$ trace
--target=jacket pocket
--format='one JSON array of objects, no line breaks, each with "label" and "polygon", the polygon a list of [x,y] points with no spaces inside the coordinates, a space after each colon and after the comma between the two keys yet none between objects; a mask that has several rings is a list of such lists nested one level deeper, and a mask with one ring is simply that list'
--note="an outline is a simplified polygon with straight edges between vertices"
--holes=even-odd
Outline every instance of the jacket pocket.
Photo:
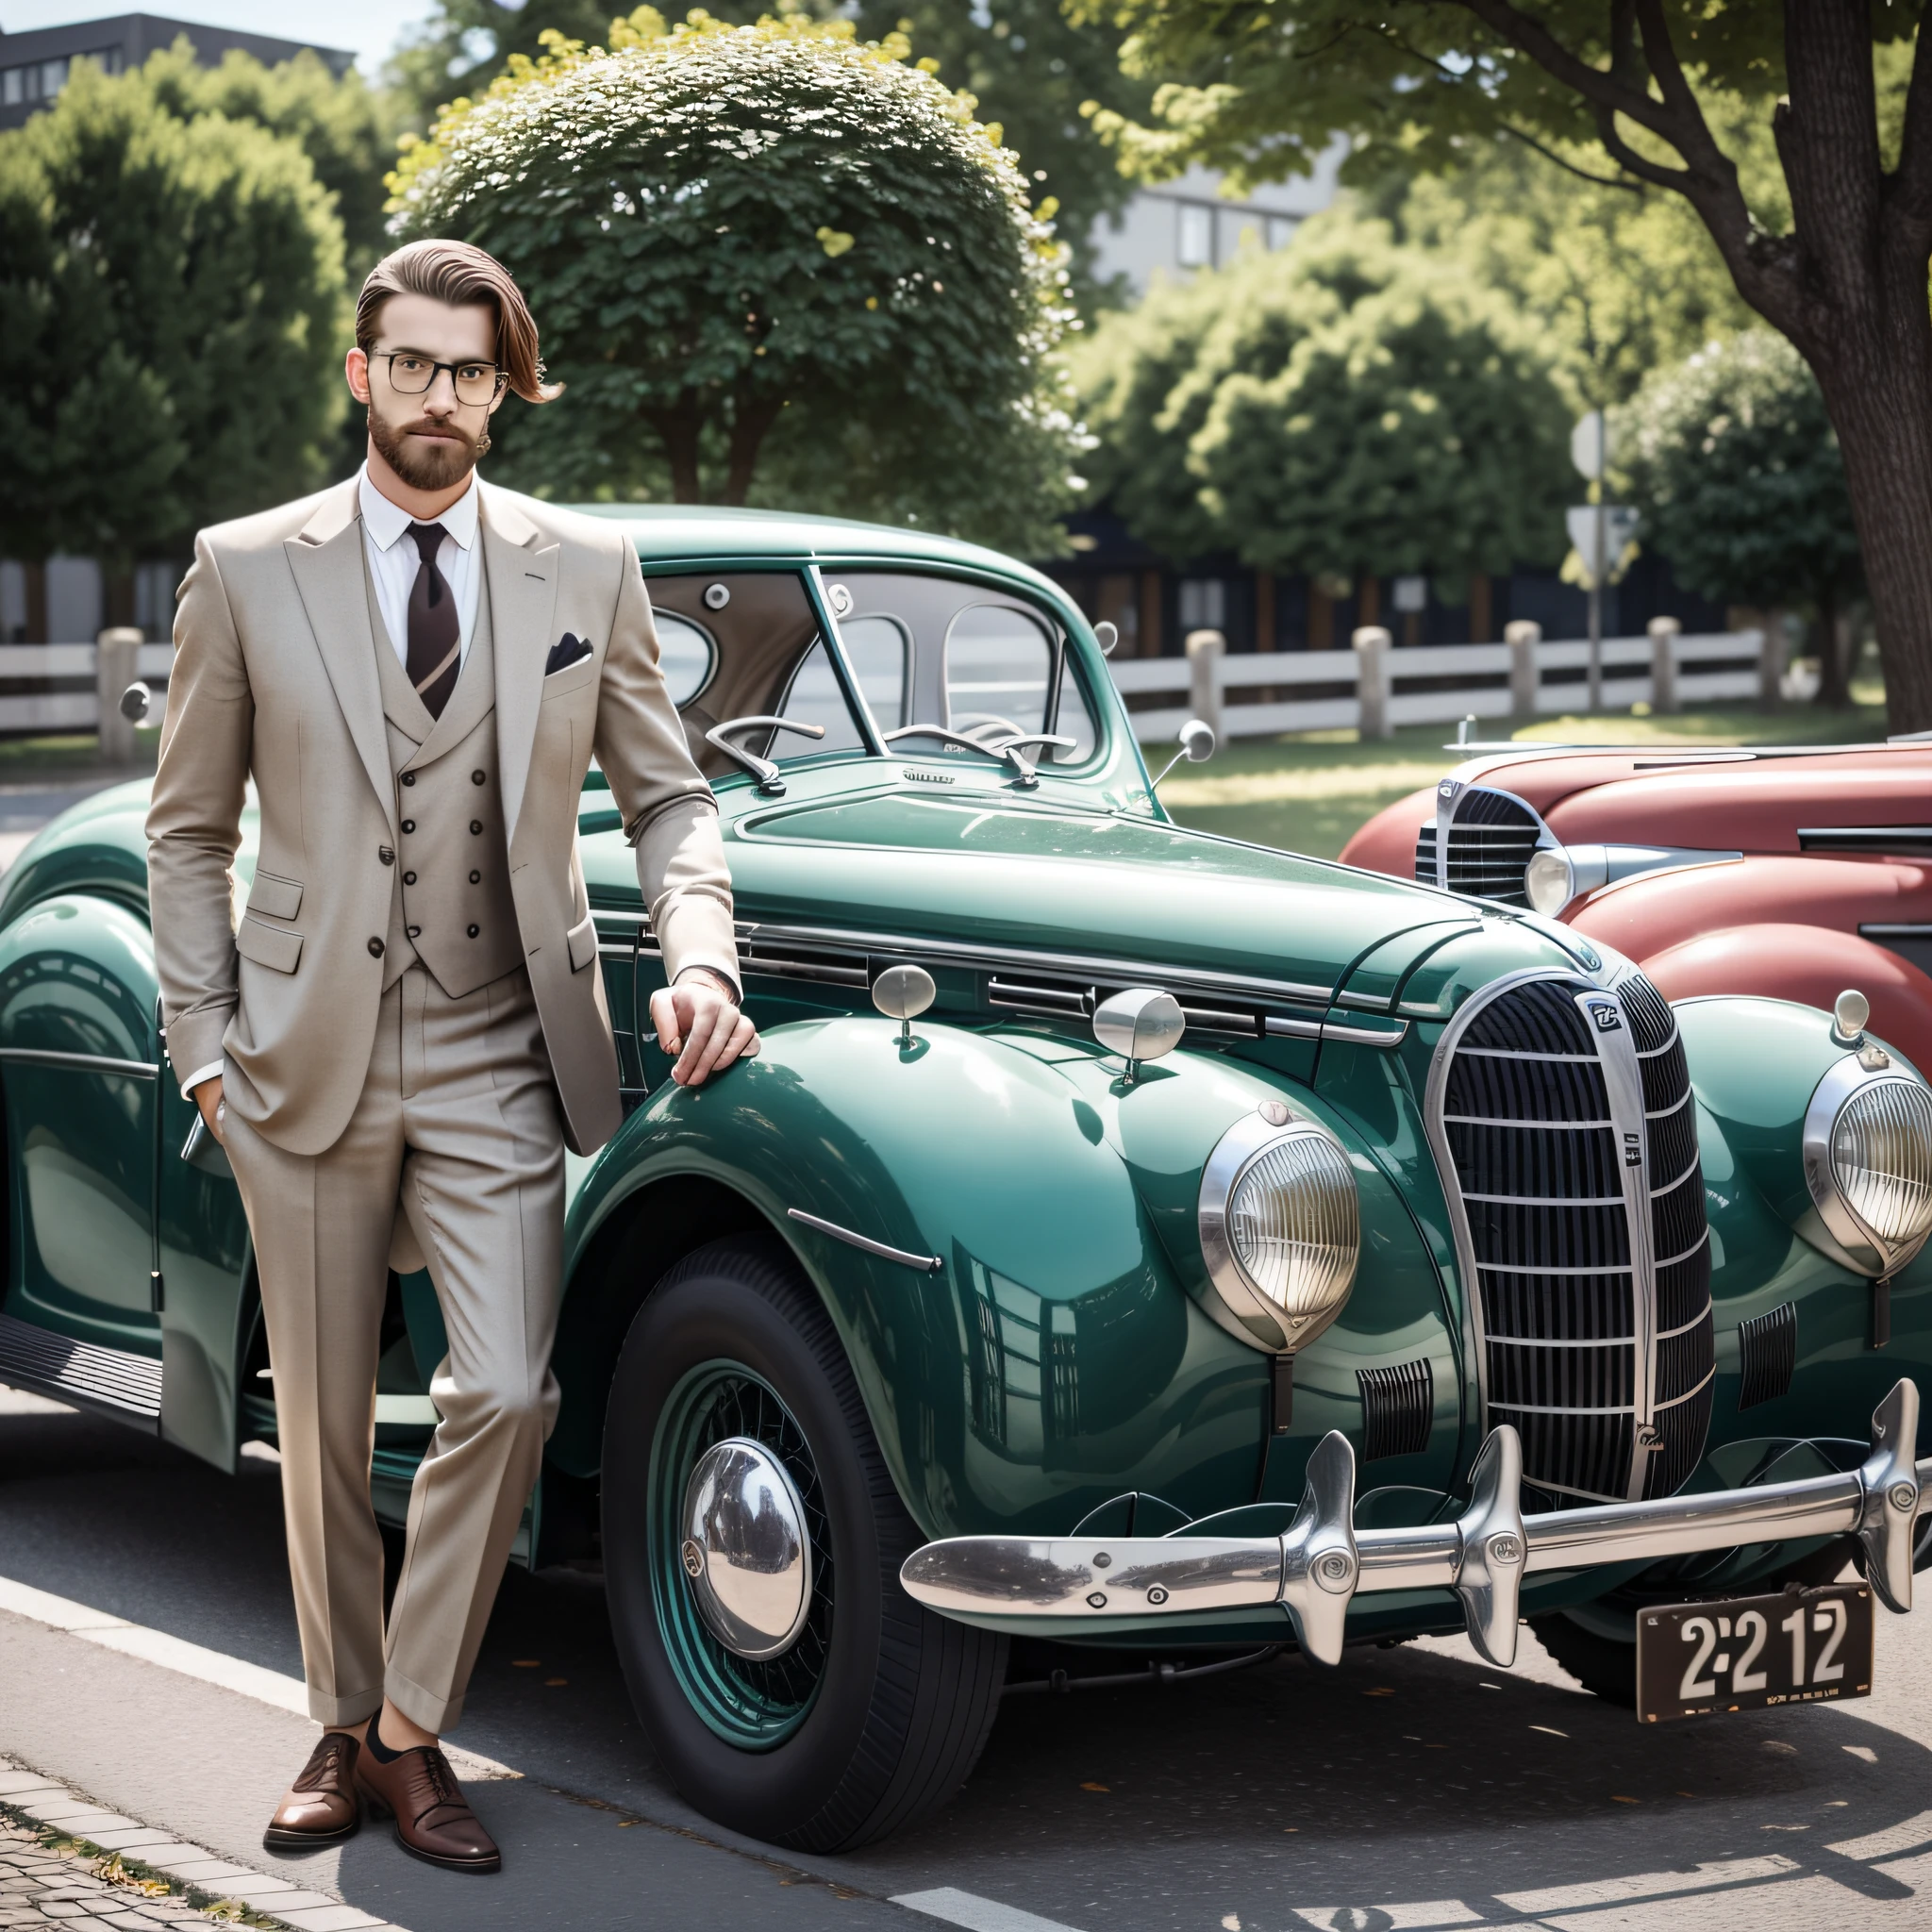
[{"label": "jacket pocket", "polygon": [[247,904],[248,912],[280,920],[291,920],[297,916],[304,890],[300,882],[258,871],[256,875]]},{"label": "jacket pocket", "polygon": [[577,690],[595,679],[599,673],[599,663],[594,654],[575,661],[545,676],[541,686],[541,701],[546,701]]},{"label": "jacket pocket", "polygon": [[302,934],[269,926],[251,917],[244,916],[236,934],[236,948],[242,958],[276,972],[291,974],[296,971],[304,942]]},{"label": "jacket pocket", "polygon": [[567,945],[573,972],[580,972],[594,964],[598,957],[598,940],[593,916],[588,916],[579,924],[568,931]]}]

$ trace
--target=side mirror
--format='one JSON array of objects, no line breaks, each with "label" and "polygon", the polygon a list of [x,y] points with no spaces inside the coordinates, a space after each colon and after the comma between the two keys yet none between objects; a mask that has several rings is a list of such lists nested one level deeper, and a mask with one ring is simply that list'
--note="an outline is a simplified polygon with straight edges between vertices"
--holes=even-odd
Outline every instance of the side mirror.
[{"label": "side mirror", "polygon": [[119,709],[122,716],[131,723],[138,724],[149,718],[153,705],[153,694],[145,682],[136,681],[125,688],[119,700]]},{"label": "side mirror", "polygon": [[916,965],[899,965],[885,969],[871,985],[874,1007],[884,1016],[901,1022],[900,1044],[907,1047],[913,1043],[910,1021],[933,1006],[938,991],[931,974]]},{"label": "side mirror", "polygon": [[1093,626],[1094,635],[1103,656],[1110,656],[1119,642],[1119,628],[1110,621],[1102,620]]},{"label": "side mirror", "polygon": [[1203,762],[1211,758],[1217,747],[1217,738],[1213,727],[1200,718],[1191,718],[1183,724],[1178,741],[1184,755],[1190,762]]},{"label": "side mirror", "polygon": [[1132,1085],[1139,1062],[1162,1057],[1177,1046],[1185,1031],[1185,1020],[1177,1000],[1160,989],[1136,988],[1113,995],[1099,1004],[1092,1016],[1092,1029],[1099,1044],[1127,1060],[1126,1082]]}]

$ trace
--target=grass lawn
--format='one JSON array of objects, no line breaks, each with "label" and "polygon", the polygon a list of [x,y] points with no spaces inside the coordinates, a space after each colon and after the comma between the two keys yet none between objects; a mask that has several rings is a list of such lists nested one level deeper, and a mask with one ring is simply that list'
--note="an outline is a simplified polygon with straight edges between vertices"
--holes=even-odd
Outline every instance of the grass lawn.
[{"label": "grass lawn", "polygon": [[[1337,857],[1354,831],[1375,811],[1432,781],[1461,760],[1453,747],[1454,724],[1401,728],[1389,740],[1362,742],[1352,729],[1229,742],[1206,766],[1180,765],[1159,790],[1164,802],[1179,823],[1228,836],[1326,858]],[[1869,742],[1885,739],[1886,720],[1881,692],[1855,684],[1854,695],[1864,701],[1842,712],[1789,705],[1774,714],[1750,709],[1691,711],[1667,718],[1624,713],[1543,720],[1512,731],[1504,720],[1476,726],[1482,738],[1566,743],[1748,745]],[[1149,744],[1144,753],[1157,773],[1172,750]]]}]

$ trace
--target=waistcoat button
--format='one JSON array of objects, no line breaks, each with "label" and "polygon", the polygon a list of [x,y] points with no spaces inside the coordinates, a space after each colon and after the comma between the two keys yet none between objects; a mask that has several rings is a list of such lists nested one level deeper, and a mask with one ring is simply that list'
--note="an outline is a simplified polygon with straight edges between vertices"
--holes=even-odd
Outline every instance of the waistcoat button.
[{"label": "waistcoat button", "polygon": [[474,939],[479,935],[480,929],[479,925],[473,924],[468,926],[467,930],[468,936]]},{"label": "waistcoat button", "polygon": [[469,874],[470,883],[474,884],[480,883],[480,879],[481,875],[479,871],[474,870]]},{"label": "waistcoat button", "polygon": [[413,834],[416,827],[414,820],[405,819],[401,824],[401,831],[406,834]]},{"label": "waistcoat button", "polygon": [[391,847],[386,845],[378,847],[378,859],[385,866],[392,865],[394,861],[394,853]]},{"label": "waistcoat button", "polygon": [[385,950],[383,940],[372,936],[367,942],[368,950],[372,957],[381,958]]},{"label": "waistcoat button", "polygon": [[482,822],[474,819],[470,824],[470,830],[473,835],[480,835],[483,829]]},{"label": "waistcoat button", "polygon": [[407,772],[402,774],[401,782],[406,786],[412,786],[415,782],[415,774],[411,772]]},{"label": "waistcoat button", "polygon": [[407,935],[412,941],[420,937],[421,927],[417,925],[411,925],[407,928]]},{"label": "waistcoat button", "polygon": [[486,782],[486,774],[482,770],[473,771],[472,777],[473,783],[480,786]]},{"label": "waistcoat button", "polygon": [[403,874],[403,881],[405,885],[414,885],[417,881],[417,875],[412,870]]}]

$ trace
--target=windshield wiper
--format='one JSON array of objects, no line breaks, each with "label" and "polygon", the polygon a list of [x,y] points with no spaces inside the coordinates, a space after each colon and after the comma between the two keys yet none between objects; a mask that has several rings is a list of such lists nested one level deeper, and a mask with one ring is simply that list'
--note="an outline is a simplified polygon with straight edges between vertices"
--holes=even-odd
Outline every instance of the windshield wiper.
[{"label": "windshield wiper", "polygon": [[757,728],[789,731],[813,739],[824,739],[826,727],[770,715],[749,715],[723,722],[705,732],[706,741],[733,759],[756,779],[758,791],[770,796],[784,795],[786,787],[777,764],[729,741],[728,734]]},{"label": "windshield wiper", "polygon": [[1009,766],[1019,786],[1030,787],[1038,783],[1038,770],[1017,748],[1024,743],[1071,748],[1076,741],[1069,737],[1047,733],[1023,734],[991,741],[931,724],[916,724],[883,734],[883,742],[891,743],[911,737],[930,738],[964,749],[980,752]]}]

